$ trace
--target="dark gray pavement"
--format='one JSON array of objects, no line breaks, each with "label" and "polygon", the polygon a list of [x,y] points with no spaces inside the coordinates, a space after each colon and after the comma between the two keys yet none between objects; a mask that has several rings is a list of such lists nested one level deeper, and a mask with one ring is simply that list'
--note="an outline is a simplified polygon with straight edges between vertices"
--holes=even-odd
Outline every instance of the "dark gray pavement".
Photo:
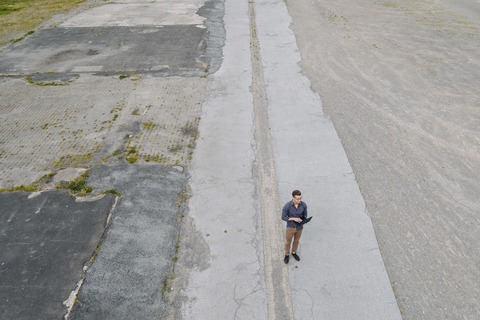
[{"label": "dark gray pavement", "polygon": [[115,201],[115,196],[107,195],[95,201],[87,202],[77,202],[64,191],[46,191],[34,197],[29,197],[29,193],[22,192],[0,193],[0,319],[60,319],[66,314],[66,308],[63,304],[82,277],[82,270],[93,255],[106,226],[107,217]]},{"label": "dark gray pavement", "polygon": [[179,225],[185,210],[184,198],[187,175],[173,168],[164,169],[162,165],[130,165],[125,164],[116,166],[97,166],[90,171],[89,185],[100,191],[114,188],[123,194],[114,211],[112,222],[106,233],[93,265],[86,273],[86,278],[79,295],[78,300],[69,319],[162,319],[165,315],[165,305],[163,294],[171,288],[170,284],[177,251],[176,246],[179,242]]},{"label": "dark gray pavement", "polygon": [[168,69],[172,72],[181,70],[198,70],[202,69],[201,57],[204,53],[206,44],[207,29],[191,25],[176,26],[94,27],[62,27],[42,29],[30,36],[27,41],[14,44],[0,54],[0,73],[9,74],[41,72],[99,72],[106,73],[125,70],[129,72],[156,71]]},{"label": "dark gray pavement", "polygon": [[[89,267],[70,319],[158,319],[164,315],[165,309],[163,294],[171,288],[172,274],[179,241],[179,225],[185,211],[186,185],[187,174],[172,167],[164,169],[161,164],[139,165],[122,164],[114,166],[97,166],[91,170],[87,184],[95,187],[95,193],[111,189],[121,192],[122,196],[116,203],[115,196],[108,194],[90,198],[80,198],[70,197],[67,191],[46,191],[29,198],[30,194],[23,192],[0,193],[1,210],[0,253],[0,314],[2,319],[61,319],[67,312],[67,299],[83,277],[84,267]],[[104,234],[110,212],[112,223]],[[97,244],[100,248],[95,256]]]}]

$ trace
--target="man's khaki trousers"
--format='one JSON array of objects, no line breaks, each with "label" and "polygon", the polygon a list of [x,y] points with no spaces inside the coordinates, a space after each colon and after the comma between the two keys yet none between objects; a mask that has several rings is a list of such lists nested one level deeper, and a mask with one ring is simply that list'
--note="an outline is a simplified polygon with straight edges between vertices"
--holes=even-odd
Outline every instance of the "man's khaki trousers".
[{"label": "man's khaki trousers", "polygon": [[296,252],[303,229],[297,231],[295,227],[292,228],[288,227],[286,229],[286,236],[285,251],[285,255],[289,255],[290,253],[290,248],[292,240],[293,237],[293,240],[292,253],[296,253]]}]

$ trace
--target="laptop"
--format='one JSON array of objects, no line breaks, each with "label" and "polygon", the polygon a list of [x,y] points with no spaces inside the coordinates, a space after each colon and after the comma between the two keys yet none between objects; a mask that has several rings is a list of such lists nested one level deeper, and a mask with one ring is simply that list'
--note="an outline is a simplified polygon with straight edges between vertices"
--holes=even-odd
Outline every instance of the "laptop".
[{"label": "laptop", "polygon": [[312,216],[308,217],[310,218],[302,218],[302,222],[298,223],[297,221],[297,224],[302,225],[306,224],[306,223],[310,222],[310,221],[312,218]]}]

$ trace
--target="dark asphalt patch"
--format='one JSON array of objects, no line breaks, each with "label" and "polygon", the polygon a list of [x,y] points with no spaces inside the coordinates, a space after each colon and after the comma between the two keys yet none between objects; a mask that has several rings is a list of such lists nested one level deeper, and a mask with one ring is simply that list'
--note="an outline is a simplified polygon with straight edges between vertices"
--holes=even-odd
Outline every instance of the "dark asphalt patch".
[{"label": "dark asphalt patch", "polygon": [[225,5],[224,0],[208,0],[197,12],[197,14],[206,18],[205,24],[209,31],[205,54],[202,61],[209,64],[209,73],[212,74],[216,72],[220,68],[223,58],[223,52],[222,50],[225,44],[226,33],[223,19],[225,12]]},{"label": "dark asphalt patch", "polygon": [[180,196],[187,181],[187,174],[170,167],[165,168],[159,164],[137,165],[122,164],[113,166],[99,165],[89,171],[88,185],[93,186],[97,192],[114,188],[122,194],[114,212],[111,224],[106,232],[96,258],[88,271],[77,302],[70,316],[70,320],[87,319],[162,319],[165,313],[165,303],[163,295],[164,282],[171,274],[178,241],[180,220],[185,209],[184,204],[178,204],[184,198]]},{"label": "dark asphalt patch", "polygon": [[83,49],[77,50],[79,49],[69,49],[71,50],[67,50],[61,51],[50,56],[45,60],[46,64],[53,64],[61,62],[63,62],[71,60],[76,60],[84,58],[91,56],[97,55],[100,53],[98,50],[92,49],[87,49],[81,50]]},{"label": "dark asphalt patch", "polygon": [[34,198],[28,199],[28,193],[18,192],[0,193],[0,319],[62,319],[68,310],[63,304],[82,277],[83,266],[91,257],[104,231],[106,219],[115,200],[113,195],[105,195],[102,199],[91,202],[75,202],[75,198],[69,196],[65,192],[53,190],[44,192]]},{"label": "dark asphalt patch", "polygon": [[162,70],[168,66],[168,70],[198,70],[202,69],[201,57],[205,52],[207,29],[191,25],[179,25],[158,27],[149,26],[135,27],[121,27],[59,28],[41,29],[24,41],[14,44],[2,52],[0,59],[0,73],[8,74],[16,73],[51,72],[70,72],[81,66],[85,72],[89,72],[88,66],[92,71],[100,71],[105,72],[122,70],[137,71]]}]

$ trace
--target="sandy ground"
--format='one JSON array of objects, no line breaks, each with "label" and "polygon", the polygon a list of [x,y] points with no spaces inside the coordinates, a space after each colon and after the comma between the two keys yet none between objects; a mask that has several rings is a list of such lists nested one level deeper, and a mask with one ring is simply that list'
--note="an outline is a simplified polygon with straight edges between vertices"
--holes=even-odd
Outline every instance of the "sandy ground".
[{"label": "sandy ground", "polygon": [[440,1],[332,1],[288,0],[288,7],[294,21],[291,27],[295,32],[300,51],[304,73],[312,82],[312,89],[320,94],[326,114],[331,117],[354,170],[372,220],[390,279],[405,319],[473,319],[479,317],[480,288],[478,284],[479,246],[479,166],[480,73],[478,4],[472,2],[465,8],[463,2],[446,4]]}]

